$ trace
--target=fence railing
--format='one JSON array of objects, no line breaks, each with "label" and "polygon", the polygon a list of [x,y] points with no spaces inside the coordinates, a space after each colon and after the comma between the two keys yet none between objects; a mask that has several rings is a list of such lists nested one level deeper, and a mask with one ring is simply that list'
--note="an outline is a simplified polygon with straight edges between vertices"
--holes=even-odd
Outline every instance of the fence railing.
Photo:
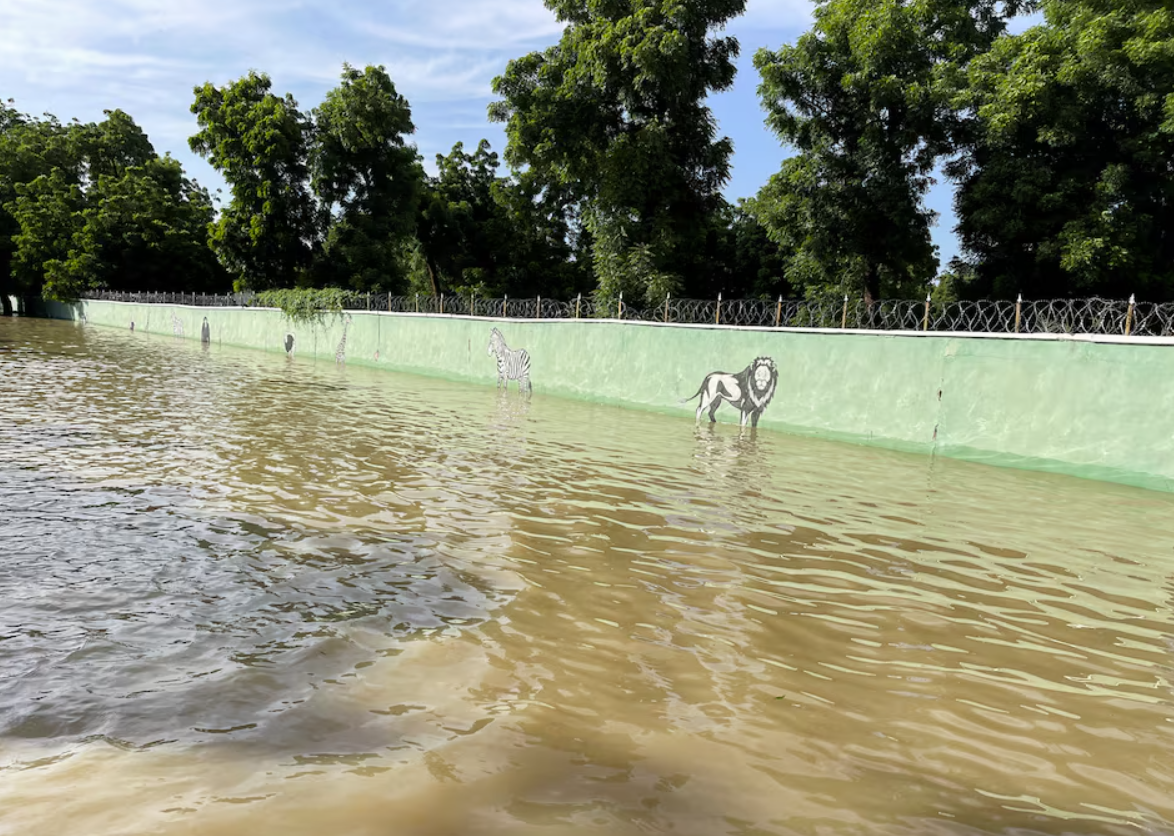
[{"label": "fence railing", "polygon": [[[1098,298],[1006,301],[995,300],[937,303],[930,300],[881,300],[870,305],[859,299],[775,299],[707,300],[666,298],[664,302],[650,307],[628,307],[621,299],[604,303],[583,295],[567,301],[544,298],[512,299],[457,295],[398,295],[351,292],[344,294],[343,309],[527,319],[612,318],[641,321],[789,328],[808,327],[848,329],[1040,334],[1106,334],[1142,336],[1174,336],[1174,303],[1154,303]],[[95,291],[84,298],[111,301],[225,307],[248,307],[257,305],[255,293],[214,294]]]}]

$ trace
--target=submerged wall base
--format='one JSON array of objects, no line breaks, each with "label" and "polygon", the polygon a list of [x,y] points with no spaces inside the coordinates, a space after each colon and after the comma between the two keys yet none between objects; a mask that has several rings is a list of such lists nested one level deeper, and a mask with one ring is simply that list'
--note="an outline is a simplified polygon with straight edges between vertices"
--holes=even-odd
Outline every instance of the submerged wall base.
[{"label": "submerged wall base", "polygon": [[[712,394],[718,403],[717,420],[738,422],[741,406],[753,414],[767,393],[737,376],[760,358],[771,358],[778,380],[758,426],[825,438],[1115,482],[1167,491],[1174,491],[1174,347],[1161,340],[1083,338],[782,330],[587,320],[503,320],[435,315],[368,312],[329,315],[312,324],[294,324],[278,310],[198,307],[87,301],[71,305],[43,303],[43,315],[147,332],[493,385],[499,368],[490,344],[491,330],[497,328],[509,350],[526,349],[533,391],[693,417],[698,401]],[[769,364],[762,363],[756,379],[768,389],[772,383]],[[522,369],[519,356],[504,354],[506,373]],[[729,372],[703,385],[711,372]],[[703,389],[690,405],[681,401]]]}]

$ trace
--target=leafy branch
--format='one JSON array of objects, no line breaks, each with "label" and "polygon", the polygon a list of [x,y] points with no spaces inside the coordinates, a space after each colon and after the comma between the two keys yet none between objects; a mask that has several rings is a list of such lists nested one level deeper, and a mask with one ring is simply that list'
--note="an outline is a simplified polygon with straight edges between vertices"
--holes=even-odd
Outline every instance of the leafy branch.
[{"label": "leafy branch", "polygon": [[268,290],[260,292],[255,296],[255,304],[264,307],[280,308],[285,316],[293,322],[308,323],[321,319],[324,315],[342,313],[349,292],[338,288],[293,288]]}]

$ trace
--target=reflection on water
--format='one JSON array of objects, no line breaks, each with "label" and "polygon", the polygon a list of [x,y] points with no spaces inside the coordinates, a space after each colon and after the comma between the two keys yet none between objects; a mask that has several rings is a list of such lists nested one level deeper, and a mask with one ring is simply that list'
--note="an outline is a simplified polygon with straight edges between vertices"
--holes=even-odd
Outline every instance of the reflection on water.
[{"label": "reflection on water", "polygon": [[1127,488],[858,448],[514,393],[64,323],[0,319],[0,832],[27,834],[647,834],[1063,834],[1163,832],[1174,824],[1174,644],[1170,616],[1174,498]]}]

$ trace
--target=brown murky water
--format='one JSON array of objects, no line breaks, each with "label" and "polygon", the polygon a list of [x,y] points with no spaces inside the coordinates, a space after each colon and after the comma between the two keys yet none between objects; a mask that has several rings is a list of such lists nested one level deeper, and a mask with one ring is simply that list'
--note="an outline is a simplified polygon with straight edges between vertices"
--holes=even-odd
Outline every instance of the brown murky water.
[{"label": "brown murky water", "polygon": [[696,428],[686,420],[468,386],[57,322],[0,321],[0,831],[6,834],[356,834],[1069,834],[1165,833],[1174,829],[1174,581],[1174,497],[1066,478],[988,468],[720,426]]}]

